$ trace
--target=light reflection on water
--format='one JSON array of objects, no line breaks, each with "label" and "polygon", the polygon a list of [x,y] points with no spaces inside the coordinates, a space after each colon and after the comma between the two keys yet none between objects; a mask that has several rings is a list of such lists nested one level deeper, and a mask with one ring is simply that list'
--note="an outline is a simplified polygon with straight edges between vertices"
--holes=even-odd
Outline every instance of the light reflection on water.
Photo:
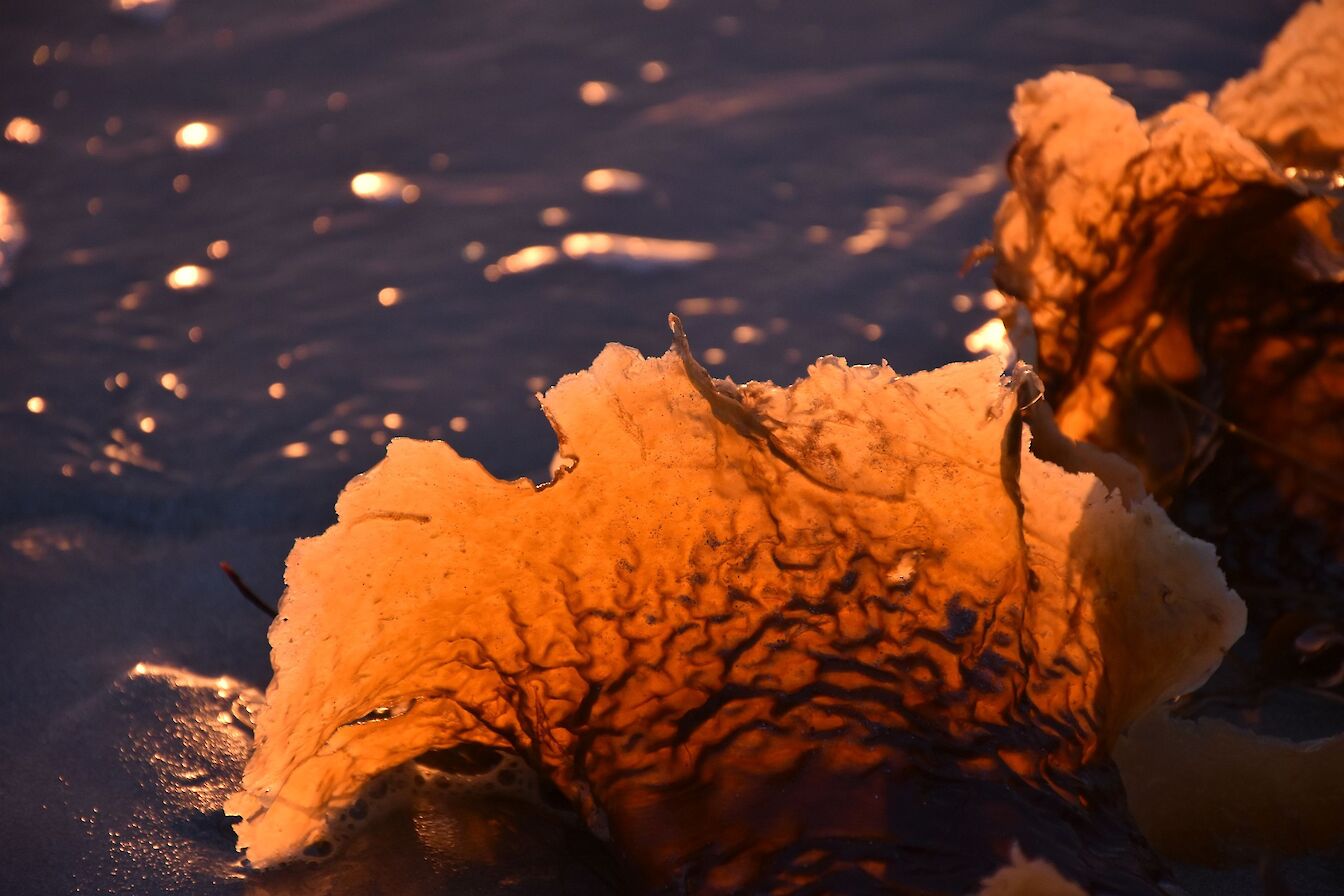
[{"label": "light reflection on water", "polygon": [[[448,6],[399,0],[240,0],[227,4],[116,0],[69,15],[57,4],[28,0],[0,32],[0,123],[0,335],[0,526],[19,531],[76,519],[96,548],[3,557],[34,565],[13,587],[43,613],[20,614],[2,648],[69,703],[102,674],[160,650],[197,668],[266,670],[263,625],[235,602],[211,565],[253,543],[258,590],[278,595],[287,546],[330,523],[333,496],[350,477],[377,462],[392,436],[444,438],[500,475],[542,478],[557,445],[534,396],[617,340],[654,354],[667,349],[666,312],[682,314],[698,352],[720,375],[790,381],[823,353],[914,370],[969,357],[963,339],[993,315],[985,271],[957,276],[966,251],[989,234],[1011,133],[1005,115],[1016,82],[1066,64],[1121,81],[1143,112],[1247,69],[1290,10],[1287,3],[1241,8],[1200,0],[1165,4],[1160,18],[1134,4],[861,1],[833,8],[755,0],[619,0],[590,6],[474,0]],[[72,642],[84,647],[84,666],[62,665]],[[46,708],[13,713],[38,726]]]},{"label": "light reflection on water", "polygon": [[718,251],[712,243],[687,240],[674,240],[604,233],[574,233],[565,237],[562,246],[565,255],[574,260],[586,260],[596,264],[613,264],[637,270],[653,269],[659,267],[688,265],[712,260]]},{"label": "light reflection on water", "polygon": [[163,21],[173,10],[176,0],[110,0],[110,9],[114,12],[148,23],[157,24]]},{"label": "light reflection on water", "polygon": [[213,273],[207,268],[193,264],[187,264],[174,269],[165,278],[166,285],[173,290],[184,291],[199,289],[209,285],[213,280]]},{"label": "light reflection on water", "polygon": [[30,144],[35,144],[40,142],[42,138],[42,128],[35,121],[23,116],[16,116],[9,121],[4,130],[5,139],[15,143]]},{"label": "light reflection on water", "polygon": [[582,181],[583,188],[586,192],[597,195],[610,194],[632,194],[640,192],[645,188],[645,179],[636,172],[620,169],[602,168],[590,171],[585,174]]},{"label": "light reflection on water", "polygon": [[688,240],[676,240],[606,233],[571,233],[564,237],[559,248],[548,245],[528,246],[501,258],[484,270],[486,279],[493,282],[506,275],[527,273],[554,265],[566,259],[601,266],[619,267],[629,271],[644,272],[670,267],[680,267],[708,261],[715,257],[717,250],[713,244]]},{"label": "light reflection on water", "polygon": [[5,193],[0,192],[0,290],[12,283],[19,255],[27,243],[27,228],[13,199]]},{"label": "light reflection on water", "polygon": [[[508,474],[536,472],[551,440],[527,396],[496,384],[581,368],[608,338],[662,350],[662,315],[690,295],[734,293],[733,311],[709,316],[692,335],[710,363],[742,365],[736,373],[788,379],[812,356],[833,351],[914,369],[961,356],[961,325],[926,294],[952,295],[960,253],[984,233],[1000,166],[983,161],[1002,150],[1006,72],[992,72],[982,89],[983,107],[994,112],[983,139],[955,124],[960,142],[930,153],[890,124],[922,113],[930,126],[945,120],[922,105],[927,83],[874,93],[874,84],[902,85],[902,72],[817,49],[797,51],[783,89],[766,86],[755,69],[716,52],[686,52],[648,29],[647,10],[625,24],[634,39],[626,65],[598,65],[566,101],[522,50],[468,46],[469,67],[426,59],[395,77],[377,67],[255,68],[248,49],[301,30],[294,21],[272,34],[178,12],[159,30],[44,41],[32,70],[54,74],[72,58],[88,67],[65,72],[52,104],[68,110],[44,146],[25,157],[38,186],[57,198],[63,186],[50,163],[77,146],[88,159],[78,177],[87,218],[77,226],[51,219],[46,244],[61,247],[65,266],[47,267],[26,288],[53,295],[80,268],[81,289],[59,328],[94,346],[78,360],[95,367],[103,401],[60,394],[61,413],[31,435],[51,450],[23,454],[39,474],[128,473],[126,458],[108,459],[87,427],[153,436],[155,464],[134,463],[138,478],[118,498],[139,504],[149,472],[196,483],[202,495],[234,482],[302,487],[318,494],[377,457],[385,429],[361,424],[393,403],[415,407],[413,436],[461,434],[445,420],[480,420],[462,446]],[[782,47],[819,24],[758,13],[700,18],[688,6],[657,11],[707,39],[752,47],[753,21],[781,30],[758,45]],[[136,66],[204,38],[210,40],[210,76],[184,60],[178,75],[241,86],[203,104],[159,94],[158,79]],[[406,47],[429,47],[438,22],[385,3],[358,4],[368,29]],[[48,365],[36,340],[25,376],[32,396],[71,390],[71,367]],[[142,82],[132,101],[96,89],[108,77]],[[313,465],[314,478],[302,484],[276,458]],[[967,53],[957,89],[975,85],[979,62]],[[55,320],[35,312],[28,333],[53,332]],[[284,358],[285,381],[266,375],[266,357]],[[330,433],[361,433],[333,453]],[[816,146],[779,140],[797,132],[821,139]],[[880,42],[869,40],[858,52],[888,57]],[[179,155],[158,141],[168,121]],[[486,263],[488,246],[520,246]],[[562,307],[568,320],[557,329],[544,321]],[[314,21],[318,41],[343,39]],[[398,309],[395,316],[368,318],[369,308]],[[568,229],[548,240],[535,227]],[[156,290],[153,267],[169,271]],[[700,146],[729,140],[708,156]]]},{"label": "light reflection on water", "polygon": [[178,148],[188,151],[199,151],[219,148],[223,137],[223,132],[218,126],[207,122],[195,121],[183,125],[177,130],[174,139]]},{"label": "light reflection on water", "polygon": [[385,203],[413,203],[420,198],[420,188],[403,177],[394,173],[382,171],[366,171],[355,175],[350,182],[350,190],[356,197],[370,202]]}]

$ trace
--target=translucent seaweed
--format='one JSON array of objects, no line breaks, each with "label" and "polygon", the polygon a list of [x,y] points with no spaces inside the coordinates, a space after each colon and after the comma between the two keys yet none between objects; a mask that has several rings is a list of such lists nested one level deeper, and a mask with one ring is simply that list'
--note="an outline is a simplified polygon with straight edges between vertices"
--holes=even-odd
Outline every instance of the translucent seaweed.
[{"label": "translucent seaweed", "polygon": [[[1027,367],[1005,377],[993,359],[908,376],[825,357],[792,387],[711,380],[682,341],[660,359],[610,345],[587,371],[563,378],[543,399],[568,464],[548,486],[499,481],[443,443],[393,440],[385,460],[343,492],[331,530],[295,545],[272,639],[274,672],[242,790],[228,802],[250,862],[268,867],[322,846],[339,814],[382,774],[428,751],[472,743],[510,749],[557,786],[650,891],[675,886],[702,893],[880,886],[971,892],[1020,850],[1085,888],[1149,894],[1164,872],[1131,823],[1109,751],[1130,721],[1206,679],[1243,627],[1244,607],[1223,583],[1211,548],[1179,532],[1149,498],[1116,490],[1085,469],[1099,454],[1058,434]],[[1037,453],[1027,450],[1019,402],[1030,403]]]}]

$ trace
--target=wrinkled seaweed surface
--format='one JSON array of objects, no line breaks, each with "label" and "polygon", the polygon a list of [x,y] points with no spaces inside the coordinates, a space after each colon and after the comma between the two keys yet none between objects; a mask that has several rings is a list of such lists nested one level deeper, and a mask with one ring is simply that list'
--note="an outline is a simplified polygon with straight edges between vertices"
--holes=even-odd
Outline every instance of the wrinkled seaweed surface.
[{"label": "wrinkled seaweed surface", "polygon": [[[246,882],[238,876],[223,815],[196,809],[196,798],[155,799],[164,763],[192,769],[188,787],[233,788],[241,754],[204,745],[174,728],[228,709],[153,676],[129,686],[126,672],[143,659],[259,683],[268,677],[261,618],[235,596],[214,565],[228,558],[259,591],[275,596],[291,542],[329,523],[329,495],[383,453],[370,437],[390,410],[406,415],[405,432],[422,437],[458,413],[472,422],[453,442],[504,476],[542,469],[554,445],[525,380],[582,368],[608,337],[653,350],[665,345],[662,314],[688,296],[735,296],[745,311],[697,321],[697,338],[729,349],[727,366],[787,382],[806,359],[828,352],[915,369],[961,358],[960,335],[975,325],[945,300],[988,284],[954,277],[965,248],[986,236],[996,192],[974,194],[915,234],[908,245],[853,257],[841,247],[872,210],[898,201],[917,214],[984,165],[998,170],[1011,138],[1003,113],[1014,84],[1062,63],[1129,80],[1126,94],[1149,110],[1248,68],[1289,11],[1287,3],[1246,10],[1201,2],[1080,9],[1042,4],[851,5],[842,16],[756,4],[677,2],[662,15],[633,4],[461,4],[452,14],[415,2],[182,4],[162,30],[111,20],[99,5],[15,0],[0,31],[4,118],[27,114],[47,129],[37,147],[0,143],[0,186],[20,204],[32,238],[0,300],[6,396],[0,410],[0,554],[4,612],[0,791],[6,799],[0,879],[6,892],[238,893],[597,892],[584,852],[560,829],[487,800],[466,837],[441,807],[396,820],[317,871]],[[493,257],[550,236],[534,223],[546,205],[566,205],[585,226],[710,240],[733,249],[703,268],[650,275],[568,268],[488,285],[460,251],[480,239]],[[430,188],[415,207],[374,210],[348,197],[350,174],[372,166],[400,168]],[[585,170],[611,164],[638,169],[658,187],[642,199],[595,200],[576,187]],[[221,120],[230,136],[224,153],[184,158],[171,147],[172,130],[192,118]],[[189,261],[212,264],[216,284],[198,296],[174,295],[158,284],[167,271]],[[574,100],[577,85],[594,77],[620,82],[627,103],[595,111]],[[127,453],[128,434],[153,463],[90,471],[110,444]],[[789,337],[736,346],[733,328],[786,319]],[[666,59],[672,75],[661,87],[639,87],[632,74],[645,59]],[[383,315],[372,298],[389,282],[404,288],[405,302]],[[159,833],[158,850],[126,845],[135,819]],[[68,60],[34,66],[36,48],[71,41]],[[222,237],[233,243],[227,262],[207,262],[203,247]],[[181,401],[157,384],[170,369],[192,389]],[[427,165],[433,152],[450,154],[453,174],[437,180]],[[337,427],[356,434],[344,455],[324,440]],[[151,287],[135,310],[118,305],[140,283]],[[314,448],[302,461],[279,454],[298,439]],[[108,391],[103,382],[124,370],[133,388]],[[332,91],[350,95],[342,115],[326,109]],[[323,213],[337,222],[327,240],[312,232]],[[799,236],[815,224],[832,233],[822,245]],[[291,386],[283,402],[265,395],[278,378]],[[44,415],[23,410],[30,395],[47,397]],[[90,56],[101,34],[112,50],[101,63]],[[154,435],[136,434],[143,414],[159,421]],[[875,343],[860,328],[867,320],[882,325]],[[188,193],[173,192],[178,174],[192,178]],[[713,116],[681,115],[712,101]]]}]

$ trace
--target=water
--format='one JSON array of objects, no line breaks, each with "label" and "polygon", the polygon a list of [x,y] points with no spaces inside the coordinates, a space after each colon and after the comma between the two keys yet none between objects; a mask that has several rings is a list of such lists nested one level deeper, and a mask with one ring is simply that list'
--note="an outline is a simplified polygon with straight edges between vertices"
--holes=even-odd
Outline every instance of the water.
[{"label": "water", "polygon": [[[967,357],[962,338],[986,320],[984,271],[957,276],[967,250],[989,234],[1011,136],[1005,113],[1016,82],[1064,65],[1099,74],[1145,113],[1250,68],[1294,4],[1161,3],[803,2],[589,2],[318,0],[182,0],[162,18],[118,16],[98,1],[7,0],[0,35],[0,184],[22,223],[0,242],[0,382],[0,590],[3,595],[0,761],[6,893],[241,891],[218,820],[183,813],[190,800],[154,797],[159,778],[135,747],[181,723],[185,684],[126,700],[127,672],[143,661],[261,684],[268,676],[263,617],[238,597],[215,566],[224,559],[273,600],[291,541],[327,526],[340,485],[375,462],[392,435],[445,438],[501,476],[544,476],[556,442],[531,396],[617,340],[656,354],[667,347],[666,312],[677,310],[715,374],[788,382],[820,353],[915,370]],[[108,836],[142,812],[163,850],[121,854]],[[228,751],[175,742],[176,762],[208,758],[206,779],[232,774]],[[458,855],[482,893],[512,885]],[[349,892],[356,877],[327,876],[311,892]],[[519,886],[545,893],[548,870],[534,868]]]}]

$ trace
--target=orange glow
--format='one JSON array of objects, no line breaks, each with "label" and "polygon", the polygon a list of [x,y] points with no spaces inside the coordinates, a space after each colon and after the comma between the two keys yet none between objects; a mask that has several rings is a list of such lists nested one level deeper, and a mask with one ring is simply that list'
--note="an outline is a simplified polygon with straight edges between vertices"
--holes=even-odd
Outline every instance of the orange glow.
[{"label": "orange glow", "polygon": [[635,172],[612,168],[590,170],[582,179],[582,186],[585,191],[594,194],[628,194],[637,193],[645,188],[645,179]]},{"label": "orange glow", "polygon": [[209,258],[217,260],[222,259],[228,256],[230,251],[230,245],[228,241],[223,239],[212,241],[207,247],[206,252]]},{"label": "orange glow", "polygon": [[715,300],[707,297],[696,297],[679,300],[676,306],[678,313],[684,316],[698,316],[712,313],[715,306]]},{"label": "orange glow", "polygon": [[280,452],[283,457],[293,459],[303,458],[309,455],[311,450],[309,445],[305,442],[300,441],[287,444],[283,446]]},{"label": "orange glow", "polygon": [[24,144],[35,144],[41,141],[43,135],[42,128],[35,122],[23,116],[15,116],[7,125],[4,131],[4,136],[8,141]]},{"label": "orange glow", "polygon": [[668,69],[665,63],[658,61],[648,61],[641,66],[640,73],[641,79],[647,83],[658,83],[665,79],[668,73]]},{"label": "orange glow", "polygon": [[959,211],[973,198],[988,193],[1001,183],[1003,177],[1001,166],[994,164],[988,164],[980,167],[970,174],[962,177],[953,178],[949,190],[939,195],[923,212],[921,224],[926,225],[942,221]]},{"label": "orange glow", "polygon": [[46,402],[44,398],[40,396],[32,396],[27,400],[26,405],[28,411],[34,414],[42,414],[46,409]]},{"label": "orange glow", "polygon": [[561,252],[552,246],[537,245],[524,248],[508,256],[500,258],[495,265],[501,274],[514,274],[523,273],[554,264],[561,258]]},{"label": "orange glow", "polygon": [[449,428],[454,432],[460,433],[466,431],[469,426],[469,422],[467,418],[463,416],[454,416],[449,421]]},{"label": "orange glow", "polygon": [[693,297],[680,300],[676,303],[677,313],[688,316],[699,316],[713,314],[729,315],[738,313],[741,309],[741,303],[737,298],[727,297],[717,299],[706,297]]},{"label": "orange glow", "polygon": [[538,219],[544,226],[553,227],[557,227],[562,226],[568,223],[570,219],[570,215],[568,211],[561,207],[549,207],[542,210],[539,214]]},{"label": "orange glow", "polygon": [[[865,215],[865,229],[861,232],[845,239],[843,246],[846,252],[852,255],[864,255],[885,247],[903,248],[912,241],[912,233],[901,228],[909,216],[904,205],[897,203],[868,209]],[[825,242],[820,237],[813,239],[811,231],[808,238],[815,242]]]},{"label": "orange glow", "polygon": [[159,382],[162,388],[168,391],[174,391],[180,382],[179,376],[172,372],[165,372],[159,378]]},{"label": "orange glow", "polygon": [[588,81],[580,86],[579,95],[582,101],[589,106],[599,106],[612,101],[618,97],[619,91],[612,83],[600,81]]},{"label": "orange glow", "polygon": [[673,240],[605,233],[574,233],[566,236],[562,242],[562,251],[569,257],[576,260],[609,261],[634,265],[680,265],[706,261],[715,257],[716,249],[712,243],[684,240]]},{"label": "orange glow", "polygon": [[166,284],[173,290],[182,291],[190,291],[208,286],[213,280],[213,274],[209,269],[193,264],[187,264],[179,267],[170,272],[165,279]]},{"label": "orange glow", "polygon": [[268,386],[267,393],[272,399],[279,400],[284,398],[287,392],[285,384],[277,381]]},{"label": "orange glow", "polygon": [[342,446],[348,444],[350,440],[349,432],[343,429],[335,429],[329,435],[329,439],[331,443],[338,446]]},{"label": "orange glow", "polygon": [[739,344],[749,344],[763,342],[765,339],[765,334],[760,328],[748,325],[740,325],[735,327],[731,334],[733,341]]},{"label": "orange glow", "polygon": [[382,419],[383,426],[393,430],[400,429],[404,424],[404,419],[402,415],[398,413],[388,413]]},{"label": "orange glow", "polygon": [[7,194],[0,192],[0,286],[7,285],[10,280],[11,272],[9,263],[12,258],[27,242],[27,230],[16,204]]},{"label": "orange glow", "polygon": [[471,262],[476,262],[483,258],[485,253],[485,248],[484,244],[478,241],[472,241],[465,245],[461,254],[464,261]]},{"label": "orange glow", "polygon": [[172,187],[174,191],[180,194],[189,191],[191,184],[191,178],[185,174],[179,174],[174,177],[172,181]]},{"label": "orange glow", "polygon": [[138,425],[141,431],[147,434],[153,433],[157,429],[157,424],[155,418],[151,416],[146,415],[139,418]]},{"label": "orange glow", "polygon": [[110,6],[113,12],[122,13],[151,22],[156,22],[164,20],[172,9],[176,0],[111,0]]},{"label": "orange glow", "polygon": [[175,134],[175,143],[181,149],[189,151],[197,151],[217,147],[222,139],[222,131],[217,125],[200,121],[194,121],[181,126]]},{"label": "orange glow", "polygon": [[879,230],[868,230],[848,238],[844,242],[845,251],[852,255],[860,255],[867,254],[886,243],[886,233]]},{"label": "orange glow", "polygon": [[342,111],[346,109],[348,105],[348,97],[344,92],[337,91],[328,95],[326,101],[326,105],[329,111],[336,112]]},{"label": "orange glow", "polygon": [[418,200],[420,193],[419,188],[401,176],[387,171],[366,171],[355,175],[350,182],[351,193],[368,202],[386,203],[401,202],[410,203]]},{"label": "orange glow", "polygon": [[1012,347],[1008,337],[1006,328],[1002,320],[994,318],[986,322],[966,336],[963,341],[967,351],[973,354],[992,354],[1006,359],[1012,355]]},{"label": "orange glow", "polygon": [[380,289],[377,295],[377,299],[379,304],[384,307],[390,307],[397,304],[401,299],[402,294],[400,290],[394,287],[385,287]]}]

